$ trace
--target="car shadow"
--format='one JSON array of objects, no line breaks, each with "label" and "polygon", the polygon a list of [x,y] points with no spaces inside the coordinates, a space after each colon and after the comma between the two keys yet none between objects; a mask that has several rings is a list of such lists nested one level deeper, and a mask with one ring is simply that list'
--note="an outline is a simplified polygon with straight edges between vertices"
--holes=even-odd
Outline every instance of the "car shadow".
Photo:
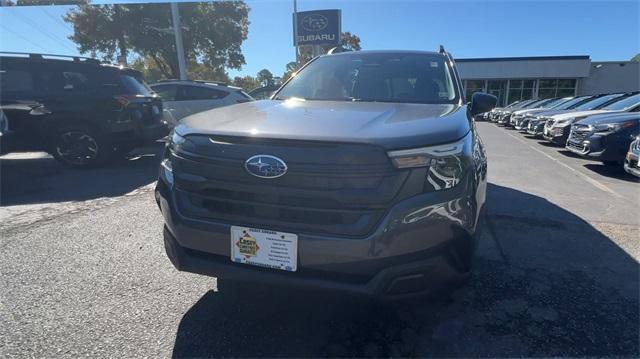
[{"label": "car shadow", "polygon": [[559,153],[565,156],[581,160],[585,161],[594,162],[595,160],[590,158],[586,158],[575,153],[571,151],[564,149],[559,149],[558,152]]},{"label": "car shadow", "polygon": [[263,284],[245,284],[220,281],[217,290],[205,293],[183,316],[177,329],[173,351],[173,357],[373,357],[436,356],[441,357],[586,356],[636,356],[639,349],[637,337],[640,330],[638,322],[639,263],[613,241],[579,217],[541,197],[491,183],[488,188],[488,223],[483,232],[471,281],[468,285],[441,299],[423,298],[386,303],[335,293],[305,291],[294,288],[279,288]]},{"label": "car shadow", "polygon": [[555,143],[545,140],[538,139],[538,144],[543,145],[541,146],[556,148],[560,148],[560,146],[555,144]]},{"label": "car shadow", "polygon": [[598,174],[603,176],[625,181],[630,182],[640,182],[640,179],[626,172],[622,164],[618,165],[607,165],[600,163],[590,163],[582,165],[586,168]]},{"label": "car shadow", "polygon": [[70,169],[63,166],[52,157],[44,153],[14,153],[0,157],[0,206],[9,206],[27,204],[63,202],[68,201],[81,201],[104,197],[111,197],[123,195],[157,180],[158,167],[163,148],[160,143],[134,150],[123,159],[99,168],[83,170]]},{"label": "car shadow", "polygon": [[522,135],[524,136],[522,137],[532,140],[536,140],[540,141],[541,140],[539,136],[531,135],[527,133]]}]

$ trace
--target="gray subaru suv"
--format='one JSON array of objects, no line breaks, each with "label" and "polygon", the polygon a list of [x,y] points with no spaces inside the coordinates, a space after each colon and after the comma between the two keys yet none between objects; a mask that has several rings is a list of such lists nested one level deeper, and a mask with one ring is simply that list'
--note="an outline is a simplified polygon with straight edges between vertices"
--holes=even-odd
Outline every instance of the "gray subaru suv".
[{"label": "gray subaru suv", "polygon": [[161,166],[155,196],[165,220],[164,241],[167,255],[178,270],[219,277],[226,280],[333,290],[392,298],[438,291],[467,278],[478,239],[485,200],[487,163],[483,146],[475,127],[473,116],[493,109],[497,98],[476,92],[468,105],[452,57],[442,49],[438,52],[402,51],[360,51],[320,56],[306,65],[268,100],[244,103],[187,116],[170,136]]}]

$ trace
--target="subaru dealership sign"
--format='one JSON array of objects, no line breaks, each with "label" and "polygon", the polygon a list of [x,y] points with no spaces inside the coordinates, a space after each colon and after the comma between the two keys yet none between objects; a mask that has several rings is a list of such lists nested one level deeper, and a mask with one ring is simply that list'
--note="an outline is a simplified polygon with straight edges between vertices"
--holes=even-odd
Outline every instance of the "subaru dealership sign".
[{"label": "subaru dealership sign", "polygon": [[[305,45],[338,45],[340,41],[341,31],[341,10],[314,10],[314,11],[297,12],[297,34],[294,35],[294,45],[300,46]],[[296,17],[294,13],[294,22]]]}]

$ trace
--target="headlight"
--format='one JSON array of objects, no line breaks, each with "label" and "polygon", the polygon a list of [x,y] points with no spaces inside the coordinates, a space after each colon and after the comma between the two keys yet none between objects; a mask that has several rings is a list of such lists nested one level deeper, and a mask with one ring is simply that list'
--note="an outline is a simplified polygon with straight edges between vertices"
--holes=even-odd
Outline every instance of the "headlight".
[{"label": "headlight", "polygon": [[168,185],[172,186],[174,182],[173,172],[171,159],[169,157],[164,159],[163,159],[161,163],[161,170],[164,177]]},{"label": "headlight", "polygon": [[179,149],[185,142],[186,141],[184,137],[179,134],[174,130],[171,134],[170,138],[169,145],[172,149]]},{"label": "headlight", "polygon": [[179,150],[181,146],[183,146],[186,141],[184,137],[174,131],[170,135],[168,141],[166,149],[165,147],[164,158],[160,165],[161,174],[164,178],[169,186],[172,186],[174,181],[173,166],[171,160],[171,152],[174,151]]},{"label": "headlight", "polygon": [[407,168],[412,168],[427,167],[427,172],[425,182],[425,190],[441,190],[451,188],[457,185],[462,179],[468,164],[471,160],[471,134],[469,134],[462,139],[453,143],[442,145],[403,150],[389,151],[388,155],[395,167],[402,169]]},{"label": "headlight", "polygon": [[569,118],[565,119],[557,120],[554,125],[561,126],[570,123],[575,119],[572,118]]},{"label": "headlight", "polygon": [[620,130],[624,128],[628,128],[633,127],[636,123],[635,119],[632,121],[628,121],[619,123],[603,124],[595,125],[594,128],[594,132],[599,133],[606,133],[615,132]]},{"label": "headlight", "polygon": [[8,121],[3,111],[0,111],[0,136],[8,130]]}]

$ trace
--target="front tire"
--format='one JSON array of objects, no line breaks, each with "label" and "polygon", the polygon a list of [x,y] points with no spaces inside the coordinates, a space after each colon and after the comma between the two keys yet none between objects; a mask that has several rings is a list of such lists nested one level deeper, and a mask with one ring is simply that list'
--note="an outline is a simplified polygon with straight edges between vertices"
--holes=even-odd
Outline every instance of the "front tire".
[{"label": "front tire", "polygon": [[50,152],[56,160],[65,166],[72,168],[91,168],[104,163],[110,158],[113,152],[113,148],[107,140],[98,132],[87,126],[79,125],[68,125],[55,130],[51,146]]}]

